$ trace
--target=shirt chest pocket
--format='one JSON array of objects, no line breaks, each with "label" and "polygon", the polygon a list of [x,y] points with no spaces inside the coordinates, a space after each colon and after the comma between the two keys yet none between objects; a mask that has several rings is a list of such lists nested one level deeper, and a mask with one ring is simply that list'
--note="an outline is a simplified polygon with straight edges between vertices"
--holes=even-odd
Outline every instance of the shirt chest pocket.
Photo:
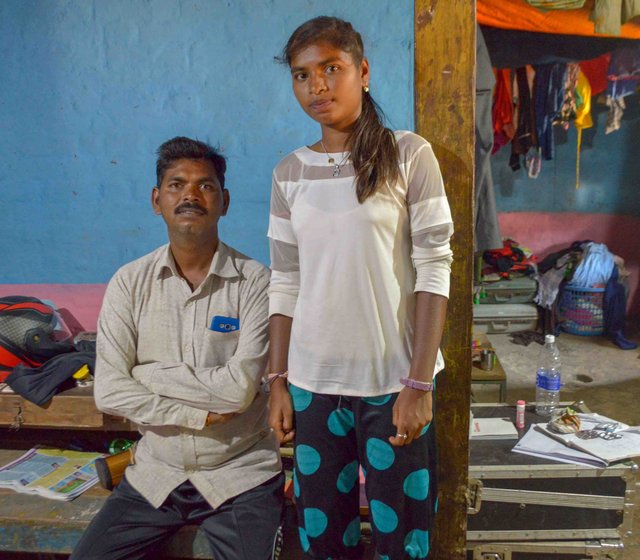
[{"label": "shirt chest pocket", "polygon": [[205,328],[200,349],[198,354],[199,358],[198,363],[198,367],[209,367],[220,366],[226,364],[236,352],[240,336],[240,331],[218,332]]}]

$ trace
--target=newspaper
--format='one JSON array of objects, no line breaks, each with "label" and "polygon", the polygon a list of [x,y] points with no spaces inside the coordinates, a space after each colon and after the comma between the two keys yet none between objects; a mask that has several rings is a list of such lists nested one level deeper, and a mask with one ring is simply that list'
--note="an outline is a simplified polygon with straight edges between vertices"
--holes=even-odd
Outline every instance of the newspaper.
[{"label": "newspaper", "polygon": [[0,468],[0,488],[7,488],[23,493],[35,494],[52,499],[67,501],[71,500],[98,482],[98,478],[95,466],[95,460],[105,455],[101,453],[80,452],[51,448],[36,447],[31,449],[19,458]]}]

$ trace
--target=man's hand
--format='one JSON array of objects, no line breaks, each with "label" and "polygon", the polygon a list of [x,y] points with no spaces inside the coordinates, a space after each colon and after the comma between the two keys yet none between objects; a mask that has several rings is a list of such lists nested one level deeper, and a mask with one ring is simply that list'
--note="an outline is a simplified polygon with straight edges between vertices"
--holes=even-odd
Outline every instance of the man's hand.
[{"label": "man's hand", "polygon": [[288,390],[284,379],[278,378],[273,381],[270,390],[270,401],[269,426],[273,429],[280,444],[285,444],[293,441],[295,433],[293,422],[293,408],[291,396]]},{"label": "man's hand", "polygon": [[396,428],[396,435],[389,438],[389,442],[395,446],[400,446],[407,445],[419,437],[422,430],[432,419],[433,415],[432,408],[432,392],[427,392],[414,389],[405,386],[400,392],[393,408],[393,424]]},{"label": "man's hand", "polygon": [[222,414],[211,412],[209,412],[207,418],[205,422],[205,426],[215,425],[219,424],[223,424],[227,422],[239,414],[237,413],[226,413]]}]

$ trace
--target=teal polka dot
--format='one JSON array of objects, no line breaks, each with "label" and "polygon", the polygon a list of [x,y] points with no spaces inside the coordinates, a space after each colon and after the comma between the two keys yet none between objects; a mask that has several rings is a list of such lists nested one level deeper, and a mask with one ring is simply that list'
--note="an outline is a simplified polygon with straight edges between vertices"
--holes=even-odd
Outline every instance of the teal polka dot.
[{"label": "teal polka dot", "polygon": [[293,472],[293,484],[295,498],[300,496],[300,489],[296,470],[294,467]]},{"label": "teal polka dot", "polygon": [[390,560],[390,557],[386,555],[380,555],[379,558],[379,560]]},{"label": "teal polka dot", "polygon": [[296,461],[298,470],[304,475],[310,475],[317,471],[320,466],[321,460],[320,455],[317,450],[310,446],[306,445],[298,445],[295,450]]},{"label": "teal polka dot", "polygon": [[358,462],[354,461],[344,467],[338,476],[337,485],[338,490],[342,493],[348,493],[352,490],[358,479],[359,475]]},{"label": "teal polka dot", "polygon": [[362,401],[370,405],[376,406],[380,406],[385,404],[390,401],[392,395],[381,395],[379,396],[362,398]]},{"label": "teal polka dot", "polygon": [[361,535],[360,526],[360,518],[356,517],[350,522],[345,531],[343,535],[343,544],[346,546],[351,547],[355,546],[359,543]]},{"label": "teal polka dot", "polygon": [[404,541],[404,545],[405,551],[409,556],[411,558],[423,559],[427,557],[429,553],[429,531],[414,529],[408,533]]},{"label": "teal polka dot", "polygon": [[437,513],[439,508],[439,504],[438,499],[440,498],[436,498],[434,509],[436,514]]},{"label": "teal polka dot", "polygon": [[404,480],[403,487],[404,492],[407,496],[416,500],[425,500],[428,494],[430,477],[430,472],[426,469],[420,469],[409,474]]},{"label": "teal polka dot", "polygon": [[342,408],[335,410],[330,414],[327,422],[329,431],[336,436],[345,436],[354,426],[354,413],[350,410]]},{"label": "teal polka dot", "polygon": [[375,438],[371,438],[367,441],[366,448],[366,453],[370,465],[378,470],[385,470],[393,464],[395,460],[395,452],[390,444],[381,439]]},{"label": "teal polka dot", "polygon": [[310,549],[310,545],[306,532],[303,527],[298,527],[299,537],[300,543],[302,548],[304,552],[306,552]]},{"label": "teal polka dot", "polygon": [[421,436],[425,434],[429,429],[431,425],[431,422],[429,422],[429,423],[425,425],[425,427],[421,430],[420,435]]},{"label": "teal polka dot", "polygon": [[292,385],[289,386],[289,391],[292,397],[294,409],[298,412],[304,411],[311,404],[313,393]]},{"label": "teal polka dot", "polygon": [[378,530],[383,533],[391,533],[397,528],[398,522],[398,517],[395,511],[391,507],[380,501],[376,500],[372,500],[370,503],[370,509],[374,523]]},{"label": "teal polka dot", "polygon": [[318,537],[326,530],[328,522],[326,514],[319,509],[315,508],[304,508],[304,524],[306,532],[309,537]]}]

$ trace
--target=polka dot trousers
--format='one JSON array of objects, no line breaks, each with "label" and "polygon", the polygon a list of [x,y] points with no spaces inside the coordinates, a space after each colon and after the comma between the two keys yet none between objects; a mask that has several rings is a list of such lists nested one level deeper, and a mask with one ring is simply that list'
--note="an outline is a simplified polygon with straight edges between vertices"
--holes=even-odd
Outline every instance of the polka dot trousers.
[{"label": "polka dot trousers", "polygon": [[310,557],[324,559],[361,558],[360,529],[360,466],[362,471],[376,549],[382,560],[398,560],[406,558],[424,559],[429,557],[430,535],[437,506],[437,491],[435,477],[435,426],[433,422],[424,429],[421,436],[408,446],[393,447],[387,439],[397,433],[392,423],[392,410],[398,393],[371,397],[348,397],[313,393],[292,385],[290,389],[294,405],[296,429],[295,447],[294,483],[301,547]]}]

